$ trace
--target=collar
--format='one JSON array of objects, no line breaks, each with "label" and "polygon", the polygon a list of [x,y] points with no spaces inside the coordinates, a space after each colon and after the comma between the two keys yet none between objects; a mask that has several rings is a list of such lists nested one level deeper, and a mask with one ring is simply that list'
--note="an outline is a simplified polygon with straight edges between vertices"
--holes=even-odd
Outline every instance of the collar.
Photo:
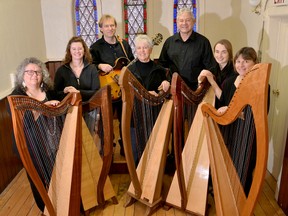
[{"label": "collar", "polygon": [[[197,32],[192,31],[192,33],[188,39],[187,41],[194,41],[196,39],[197,33]],[[184,42],[181,37],[179,31],[175,36],[175,41],[180,41]]]}]

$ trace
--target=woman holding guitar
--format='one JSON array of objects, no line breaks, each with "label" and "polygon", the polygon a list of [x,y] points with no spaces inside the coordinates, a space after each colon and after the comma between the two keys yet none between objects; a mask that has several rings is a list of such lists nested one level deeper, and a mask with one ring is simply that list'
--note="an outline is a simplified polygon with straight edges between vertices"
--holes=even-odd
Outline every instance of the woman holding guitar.
[{"label": "woman holding guitar", "polygon": [[111,85],[112,90],[113,106],[113,112],[117,111],[117,117],[119,121],[119,126],[120,138],[119,142],[120,146],[120,154],[124,157],[124,151],[122,143],[121,134],[121,125],[122,105],[120,89],[117,82],[115,72],[114,70],[117,70],[116,74],[120,74],[122,67],[127,65],[130,61],[134,59],[131,47],[126,40],[122,40],[116,37],[117,24],[116,20],[113,16],[105,14],[100,18],[99,24],[100,32],[104,35],[92,45],[91,44],[90,51],[92,55],[93,61],[99,71],[100,87],[108,84]]}]

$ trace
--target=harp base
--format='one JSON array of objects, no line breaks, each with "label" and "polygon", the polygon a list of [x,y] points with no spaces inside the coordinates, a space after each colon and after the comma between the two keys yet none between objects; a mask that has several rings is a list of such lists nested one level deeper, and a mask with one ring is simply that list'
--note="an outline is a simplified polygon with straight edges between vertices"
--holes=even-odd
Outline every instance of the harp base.
[{"label": "harp base", "polygon": [[[87,210],[84,210],[84,216],[89,216],[91,212],[92,213],[97,209],[103,209],[104,211],[105,205],[106,205],[108,200],[103,200],[105,201],[100,204],[100,202],[98,205],[91,208]],[[113,204],[116,205],[119,203],[116,197],[117,196],[114,196],[110,198]]]},{"label": "harp base", "polygon": [[202,216],[206,215],[206,212],[208,208],[207,209],[208,204],[208,200],[207,199],[205,206],[207,207],[205,207],[205,212],[204,211],[204,213],[200,212],[195,212],[191,210],[186,208],[185,205],[178,206],[171,203],[164,202],[166,203],[164,205],[163,208],[165,211],[169,211],[171,207],[172,208],[178,209],[188,214],[189,215],[193,215]]},{"label": "harp base", "polygon": [[137,201],[139,201],[145,205],[146,207],[145,216],[149,216],[153,214],[157,209],[163,205],[162,197],[161,197],[157,200],[152,203],[150,203],[145,200],[138,198],[134,197],[133,194],[131,194],[128,192],[127,191],[126,202],[124,206],[125,207],[127,207],[131,205]]}]

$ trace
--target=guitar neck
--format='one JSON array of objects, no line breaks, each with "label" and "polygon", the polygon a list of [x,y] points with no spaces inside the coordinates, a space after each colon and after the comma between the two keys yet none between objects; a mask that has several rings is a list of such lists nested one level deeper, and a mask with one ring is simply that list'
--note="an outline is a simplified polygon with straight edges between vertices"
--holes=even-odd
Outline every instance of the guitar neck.
[{"label": "guitar neck", "polygon": [[128,68],[131,64],[132,65],[138,60],[137,56],[135,59],[130,62],[127,66]]}]

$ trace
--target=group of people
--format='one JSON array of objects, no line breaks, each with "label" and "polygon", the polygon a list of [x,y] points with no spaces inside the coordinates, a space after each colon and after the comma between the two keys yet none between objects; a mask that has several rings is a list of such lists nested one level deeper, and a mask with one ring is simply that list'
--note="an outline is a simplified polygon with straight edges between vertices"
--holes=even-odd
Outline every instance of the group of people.
[{"label": "group of people", "polygon": [[[208,39],[204,36],[192,30],[196,21],[190,9],[186,8],[179,9],[177,17],[177,25],[179,32],[167,38],[164,44],[157,65],[150,57],[153,46],[152,40],[146,35],[138,35],[135,39],[135,48],[136,60],[134,64],[129,65],[129,69],[146,89],[152,94],[157,95],[160,90],[167,91],[170,89],[171,74],[177,72],[194,91],[205,76],[211,84],[217,98],[215,106],[219,108],[219,112],[224,112],[228,105],[235,90],[243,77],[252,66],[257,63],[257,54],[253,48],[249,47],[245,47],[239,50],[233,59],[232,45],[229,41],[224,39],[217,42],[213,51]],[[68,92],[80,92],[82,96],[83,101],[87,101],[100,87],[99,76],[100,71],[107,73],[112,71],[116,60],[121,57],[125,57],[131,61],[135,58],[127,41],[119,39],[116,35],[117,23],[114,17],[110,15],[103,15],[99,22],[99,27],[103,36],[93,44],[89,49],[84,41],[81,37],[72,37],[67,44],[66,53],[63,63],[56,72],[54,82],[50,79],[48,71],[44,64],[36,58],[27,58],[19,65],[16,77],[17,83],[12,95],[25,95],[32,97],[49,105],[56,106],[64,97]],[[122,101],[113,102],[113,109],[117,111],[117,116],[121,124],[121,116]],[[121,136],[121,126],[119,123],[120,135],[119,143],[121,147],[120,153],[124,156],[123,146]]]}]

